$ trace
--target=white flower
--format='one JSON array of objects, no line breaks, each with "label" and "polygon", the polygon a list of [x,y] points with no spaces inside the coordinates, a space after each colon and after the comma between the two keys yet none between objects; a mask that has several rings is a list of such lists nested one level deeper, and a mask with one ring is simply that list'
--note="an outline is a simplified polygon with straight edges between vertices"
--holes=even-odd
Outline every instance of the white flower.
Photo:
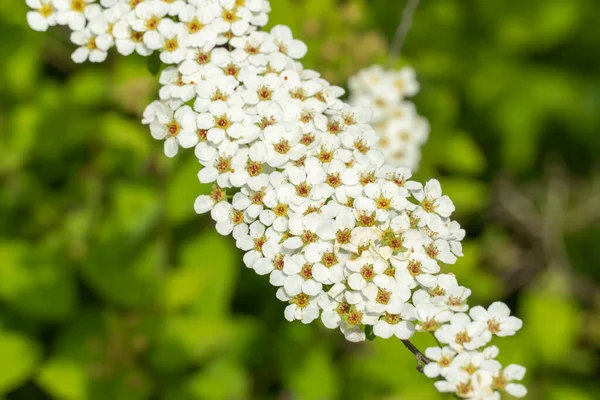
[{"label": "white flower", "polygon": [[137,6],[128,16],[127,20],[133,31],[143,33],[143,40],[145,45],[149,48],[154,50],[159,49],[164,46],[164,41],[158,29],[160,25],[163,21],[172,21],[166,18],[169,10],[169,5],[163,2],[156,0],[144,1]]},{"label": "white flower", "polygon": [[53,0],[26,0],[27,5],[33,10],[27,13],[27,20],[28,24],[33,30],[40,31],[46,31],[49,26],[53,26],[57,24],[56,10],[53,4]]},{"label": "white flower", "polygon": [[400,339],[407,340],[414,334],[415,328],[413,323],[409,321],[414,319],[414,306],[404,303],[394,310],[390,310],[384,314],[382,318],[373,325],[373,333],[377,336],[384,338],[388,338],[393,335]]},{"label": "white flower", "polygon": [[487,364],[491,367],[487,368],[493,374],[493,387],[497,390],[504,391],[512,396],[520,398],[527,396],[527,389],[521,383],[514,383],[514,381],[521,381],[525,375],[526,369],[520,365],[512,364],[509,365],[502,370],[498,364]]},{"label": "white flower", "polygon": [[438,264],[433,260],[427,256],[423,250],[416,250],[418,251],[411,252],[408,259],[403,260],[395,256],[390,259],[391,263],[397,270],[397,276],[402,278],[411,282],[415,282],[424,287],[429,288],[434,287],[436,282],[436,278],[434,274],[438,273],[440,269]]},{"label": "white flower", "polygon": [[277,293],[279,298],[285,301],[289,301],[290,305],[287,306],[284,312],[285,318],[289,321],[300,320],[302,323],[307,324],[319,317],[320,311],[317,304],[318,300],[318,296],[311,296],[301,293],[294,296],[290,296],[285,293],[284,289],[280,288]]},{"label": "white flower", "polygon": [[181,23],[176,23],[169,19],[163,19],[158,26],[158,32],[160,35],[156,38],[157,42],[151,41],[146,43],[150,49],[161,49],[160,57],[161,61],[167,64],[176,64],[182,61],[186,54],[187,28]]},{"label": "white flower", "polygon": [[96,4],[91,4],[96,0],[54,0],[53,3],[57,11],[56,16],[56,20],[59,25],[68,25],[69,28],[74,31],[79,31],[84,29],[87,21],[92,19],[101,13],[101,7]]},{"label": "white flower", "polygon": [[212,103],[221,101],[232,107],[241,107],[245,104],[239,94],[235,94],[236,89],[240,83],[232,76],[222,75],[213,77],[209,80],[200,81],[196,87],[197,96],[194,105],[194,109],[200,112],[206,112]]},{"label": "white flower", "polygon": [[97,40],[97,36],[92,33],[89,29],[84,29],[84,30],[72,32],[70,39],[75,44],[79,46],[73,53],[71,56],[72,60],[77,63],[82,63],[89,59],[92,62],[101,62],[105,60],[107,56],[107,51],[110,45],[111,44]]},{"label": "white flower", "polygon": [[195,202],[194,207],[196,213],[201,214],[205,213],[211,210],[217,204],[221,202],[227,202],[225,190],[215,185],[209,195],[204,195],[198,196]]},{"label": "white flower", "polygon": [[522,326],[522,321],[518,318],[510,315],[510,310],[503,302],[493,302],[486,311],[482,306],[473,307],[469,313],[471,317],[474,321],[479,321],[485,324],[489,338],[490,341],[492,333],[501,337],[514,335]]},{"label": "white flower", "polygon": [[295,295],[301,293],[305,293],[309,295],[315,296],[321,293],[323,289],[323,285],[315,280],[312,272],[313,264],[309,262],[300,254],[292,256],[291,261],[284,266],[283,271],[286,276],[285,281],[283,286],[286,292],[291,295]]},{"label": "white flower", "polygon": [[178,152],[179,144],[179,135],[181,131],[183,118],[187,114],[193,114],[193,110],[188,106],[184,106],[179,108],[175,111],[169,107],[164,107],[156,114],[156,119],[150,123],[150,129],[153,137],[158,140],[165,140],[164,145],[164,152],[169,157],[174,157]]},{"label": "white flower", "polygon": [[176,99],[187,102],[194,98],[196,93],[195,88],[196,83],[194,77],[184,76],[174,67],[169,67],[162,71],[159,81],[162,86],[159,91],[159,96],[161,100]]},{"label": "white flower", "polygon": [[214,206],[211,211],[211,216],[216,222],[216,231],[222,235],[228,235],[232,232],[235,239],[248,234],[248,225],[249,221],[242,211],[235,210],[228,202],[220,202]]},{"label": "white flower", "polygon": [[[343,258],[341,254],[336,254],[332,243],[320,241],[308,244],[305,248],[305,257],[307,261],[314,264],[312,268],[312,277],[318,282],[325,284],[333,284],[341,282],[344,278],[343,263]],[[297,219],[290,219],[290,232],[295,227]]]},{"label": "white flower", "polygon": [[424,189],[413,192],[413,196],[421,203],[420,207],[415,211],[415,215],[420,218],[426,218],[428,213],[436,213],[443,217],[448,217],[451,215],[455,208],[448,196],[442,194],[441,187],[439,181],[433,179],[426,182]]},{"label": "white flower", "polygon": [[283,53],[295,59],[300,59],[307,53],[307,47],[303,42],[293,39],[292,33],[289,27],[282,25],[277,25],[271,29],[270,34],[275,45],[281,53]]},{"label": "white flower", "polygon": [[[251,20],[252,16],[251,12],[247,9],[243,7],[236,7],[236,0],[220,0],[218,1],[220,8],[219,13],[214,23],[217,27],[218,31],[223,32],[231,31],[236,36],[241,36],[245,34],[250,27],[249,21]],[[222,26],[222,28],[218,27]]]},{"label": "white flower", "polygon": [[423,371],[426,376],[430,378],[435,378],[439,376],[444,376],[446,371],[451,365],[452,361],[457,353],[451,348],[446,346],[442,348],[438,347],[431,347],[426,349],[425,354],[432,362],[429,363],[425,366]]},{"label": "white flower", "polygon": [[121,19],[114,26],[112,31],[115,39],[115,44],[119,53],[126,56],[135,52],[140,55],[147,56],[151,54],[152,50],[147,47],[143,41],[144,33],[133,30],[129,22],[125,20]]},{"label": "white flower", "polygon": [[442,343],[447,344],[452,348],[458,351],[467,350],[474,350],[486,344],[487,342],[482,335],[486,328],[484,323],[480,321],[471,321],[467,314],[461,313],[457,313],[452,316],[449,325],[444,325],[435,332],[435,337]]}]

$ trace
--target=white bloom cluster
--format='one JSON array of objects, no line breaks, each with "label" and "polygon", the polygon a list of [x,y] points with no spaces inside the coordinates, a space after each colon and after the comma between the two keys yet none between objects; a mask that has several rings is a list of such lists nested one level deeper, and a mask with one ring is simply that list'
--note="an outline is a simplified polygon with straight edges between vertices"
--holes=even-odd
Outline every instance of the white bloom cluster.
[{"label": "white bloom cluster", "polygon": [[385,155],[386,161],[395,166],[411,168],[414,172],[418,167],[421,156],[421,148],[428,139],[430,128],[426,119],[417,113],[415,105],[405,98],[413,96],[418,92],[419,88],[413,68],[405,67],[399,70],[386,70],[378,64],[362,70],[356,75],[349,79],[350,98],[349,102],[354,106],[366,107],[373,110],[373,119],[371,124],[379,136],[379,148]]},{"label": "white bloom cluster", "polygon": [[[344,90],[329,84],[315,71],[304,69],[298,60],[308,51],[286,26],[275,26],[269,33],[256,29],[267,22],[268,0],[101,0],[99,5],[89,0],[27,0],[34,10],[27,16],[33,28],[43,30],[52,24],[68,24],[81,47],[74,52],[75,61],[101,61],[113,43],[122,54],[160,52],[161,61],[167,65],[160,77],[159,99],[146,108],[143,118],[155,139],[163,140],[166,155],[173,158],[181,148],[193,148],[202,167],[197,175],[201,183],[213,183],[212,193],[196,198],[196,213],[210,213],[220,234],[234,236],[237,247],[245,251],[243,262],[277,287],[277,298],[288,303],[284,318],[309,323],[319,318],[328,329],[340,329],[348,340],[358,342],[370,335],[407,340],[417,331],[432,332],[445,347],[428,349],[427,375],[438,379],[437,388],[470,399],[496,399],[498,389],[524,396],[524,388],[509,381],[521,379],[524,369],[512,365],[503,370],[494,359],[494,348],[481,350],[495,336],[513,335],[522,325],[502,303],[470,309],[466,303],[471,291],[459,285],[453,274],[440,272],[462,255],[461,241],[466,233],[450,218],[455,206],[434,179],[424,185],[410,180],[410,169],[385,164],[383,153],[376,148],[378,137],[370,125],[372,112],[367,108],[348,105],[339,99]],[[414,92],[416,83],[407,78],[405,86]]]}]

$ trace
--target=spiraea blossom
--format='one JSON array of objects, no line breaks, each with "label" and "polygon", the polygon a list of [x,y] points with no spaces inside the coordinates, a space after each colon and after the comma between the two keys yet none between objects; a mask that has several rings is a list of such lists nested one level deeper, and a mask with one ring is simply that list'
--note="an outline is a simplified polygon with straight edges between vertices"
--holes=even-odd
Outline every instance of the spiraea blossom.
[{"label": "spiraea blossom", "polygon": [[42,30],[56,23],[74,28],[75,61],[102,62],[111,46],[124,55],[136,52],[144,56],[156,52],[167,66],[160,75],[160,97],[146,108],[142,121],[155,139],[163,141],[166,156],[175,157],[181,149],[193,148],[200,165],[198,181],[214,185],[209,194],[199,196],[194,205],[196,213],[210,213],[219,234],[233,236],[237,247],[245,252],[242,262],[275,285],[276,298],[287,303],[284,318],[308,324],[318,319],[329,329],[339,329],[348,341],[359,342],[371,336],[407,341],[417,332],[431,332],[444,348],[430,348],[417,359],[427,364],[423,373],[436,380],[437,389],[471,399],[496,399],[502,391],[521,397],[527,392],[520,383],[525,368],[511,364],[504,369],[496,360],[497,347],[488,345],[493,336],[510,336],[520,329],[522,323],[501,303],[470,309],[467,303],[471,290],[460,285],[449,269],[462,254],[461,241],[466,234],[451,217],[455,207],[435,178],[423,184],[411,180],[410,169],[386,163],[385,152],[378,147],[378,135],[373,128],[391,118],[378,102],[396,109],[406,119],[389,122],[415,132],[406,122],[408,115],[416,123],[415,108],[401,101],[404,95],[413,95],[418,87],[410,70],[387,76],[376,69],[366,71],[352,84],[354,91],[373,91],[378,97],[356,101],[352,107],[339,99],[345,91],[328,83],[315,71],[304,69],[299,61],[308,49],[286,26],[276,26],[269,32],[258,30],[267,23],[268,0],[147,0],[136,2],[125,0],[47,0],[27,3],[34,9],[28,17],[33,29]]},{"label": "spiraea blossom", "polygon": [[373,118],[371,123],[380,139],[379,148],[385,155],[387,163],[399,167],[406,167],[416,171],[421,157],[421,148],[428,138],[430,129],[427,120],[423,117],[417,114],[415,105],[406,99],[415,95],[419,89],[414,70],[408,67],[397,70],[386,70],[378,64],[362,70],[356,75],[349,79],[350,99],[350,104],[373,109]]}]

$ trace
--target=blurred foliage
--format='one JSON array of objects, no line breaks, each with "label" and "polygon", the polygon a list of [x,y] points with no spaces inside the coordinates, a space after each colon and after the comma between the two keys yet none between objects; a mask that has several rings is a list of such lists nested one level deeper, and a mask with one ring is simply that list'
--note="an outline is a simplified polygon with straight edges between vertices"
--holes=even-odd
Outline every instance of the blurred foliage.
[{"label": "blurred foliage", "polygon": [[[415,371],[415,362],[397,339],[356,345],[345,342],[339,333],[283,320],[283,307],[266,280],[243,267],[240,254],[229,239],[217,236],[208,218],[194,215],[193,200],[208,188],[195,183],[198,166],[191,152],[170,161],[139,121],[142,110],[157,91],[156,83],[142,58],[112,56],[104,65],[72,65],[66,31],[57,28],[46,34],[32,32],[25,24],[26,7],[21,0],[0,1],[0,176],[0,398],[6,400],[58,399],[62,400],[363,399],[441,399],[429,380]],[[600,153],[600,11],[596,0],[424,0],[417,12],[400,61],[415,67],[422,89],[415,102],[432,124],[432,138],[426,146],[418,179],[438,177],[457,205],[457,218],[468,231],[464,258],[452,269],[463,284],[474,289],[471,304],[505,300],[526,323],[519,335],[498,342],[502,361],[526,364],[530,399],[591,400],[600,398],[598,375],[600,359],[600,172],[596,155]],[[272,0],[271,24],[286,23],[310,46],[305,64],[342,86],[349,75],[372,63],[387,63],[388,44],[398,23],[404,0]],[[416,337],[421,348],[432,344],[429,337]]]}]

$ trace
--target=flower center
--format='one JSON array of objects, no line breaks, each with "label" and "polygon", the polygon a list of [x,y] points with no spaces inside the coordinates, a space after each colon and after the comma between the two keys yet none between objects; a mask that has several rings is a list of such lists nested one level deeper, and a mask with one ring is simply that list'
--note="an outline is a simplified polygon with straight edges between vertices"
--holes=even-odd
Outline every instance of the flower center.
[{"label": "flower center", "polygon": [[326,183],[330,186],[335,188],[340,186],[342,184],[340,176],[340,173],[331,173],[333,174],[328,174],[326,179]]},{"label": "flower center", "polygon": [[318,153],[317,158],[323,163],[328,163],[332,161],[333,157],[333,153],[324,149],[320,149],[322,150]]},{"label": "flower center", "polygon": [[420,323],[421,327],[424,331],[431,332],[436,331],[439,327],[440,325],[438,321],[437,321],[433,318],[428,318],[423,322]]},{"label": "flower center", "polygon": [[278,253],[274,258],[272,262],[273,262],[274,268],[277,270],[282,270],[284,266],[284,256],[282,253]]},{"label": "flower center", "polygon": [[496,389],[501,390],[503,390],[508,382],[506,378],[502,375],[500,375],[496,377],[493,377],[493,385]]},{"label": "flower center", "polygon": [[281,139],[278,143],[274,144],[273,147],[276,152],[280,154],[286,154],[289,152],[290,148],[289,142],[285,139]]},{"label": "flower center", "polygon": [[496,334],[496,333],[500,332],[501,328],[500,327],[500,323],[495,319],[489,319],[487,323],[488,327],[488,330],[492,333]]},{"label": "flower center", "polygon": [[373,266],[372,264],[368,264],[363,266],[360,272],[362,277],[367,281],[371,281],[375,275]]},{"label": "flower center", "polygon": [[416,276],[420,275],[422,272],[422,266],[420,262],[418,261],[410,260],[407,268],[409,272],[413,277]]},{"label": "flower center", "polygon": [[86,4],[84,0],[72,0],[71,5],[71,9],[74,11],[78,12],[82,12],[85,10]]},{"label": "flower center", "polygon": [[300,142],[300,143],[306,146],[308,146],[313,143],[315,139],[315,135],[311,133],[306,133],[301,137]]},{"label": "flower center", "polygon": [[226,199],[226,191],[223,189],[217,186],[215,186],[209,195],[211,199],[217,203]]},{"label": "flower center", "polygon": [[43,4],[38,10],[38,11],[42,16],[46,18],[53,14],[54,10],[51,4],[49,3],[45,3],[47,4]]},{"label": "flower center", "polygon": [[465,331],[461,331],[456,334],[455,341],[458,344],[462,345],[471,341],[471,339],[467,332]]},{"label": "flower center", "polygon": [[229,157],[219,157],[216,162],[215,164],[215,168],[217,169],[220,174],[222,174],[231,170],[231,158]]},{"label": "flower center", "polygon": [[364,212],[360,212],[358,215],[358,221],[360,225],[366,227],[370,227],[375,225],[376,217],[376,213],[374,212],[370,213]]},{"label": "flower center", "polygon": [[300,272],[300,276],[305,280],[312,279],[312,265],[308,264],[304,264]]},{"label": "flower center", "polygon": [[396,271],[395,267],[391,266],[387,266],[389,267],[384,271],[384,274],[390,277],[394,278],[395,276]]},{"label": "flower center", "polygon": [[237,21],[239,18],[235,12],[234,10],[224,10],[222,14],[222,18],[229,23]]},{"label": "flower center", "polygon": [[324,252],[322,256],[321,263],[328,268],[330,268],[337,264],[338,262],[336,255],[332,252]]},{"label": "flower center", "polygon": [[232,76],[237,78],[239,71],[240,70],[238,66],[232,63],[228,64],[223,68],[223,70],[226,75]]},{"label": "flower center", "polygon": [[246,169],[248,173],[251,177],[255,177],[259,175],[263,172],[263,164],[249,159],[246,165]]},{"label": "flower center", "polygon": [[307,96],[305,90],[302,88],[296,88],[294,89],[289,91],[290,97],[298,100],[303,101],[307,99]]},{"label": "flower center", "polygon": [[244,49],[248,54],[253,55],[258,54],[259,52],[259,48],[256,46],[250,43],[247,43]]},{"label": "flower center", "polygon": [[428,198],[425,198],[421,204],[423,210],[429,213],[430,213],[434,212],[437,207],[434,202],[434,201]]},{"label": "flower center", "polygon": [[341,127],[339,121],[335,120],[330,120],[328,121],[327,130],[329,133],[337,135],[338,134],[341,132]]},{"label": "flower center", "polygon": [[189,32],[192,33],[196,33],[200,31],[203,27],[203,24],[200,23],[197,18],[194,18],[191,22],[187,23],[187,27]]},{"label": "flower center", "polygon": [[348,229],[338,230],[336,234],[336,239],[338,243],[342,244],[346,244],[350,242],[351,236],[351,230],[347,228]]},{"label": "flower center", "polygon": [[215,118],[215,127],[222,129],[226,129],[230,127],[232,123],[228,116],[224,114],[221,115],[216,117]]},{"label": "flower center", "polygon": [[376,299],[377,302],[381,304],[388,304],[391,298],[391,292],[386,291],[382,289],[378,289],[378,293]]},{"label": "flower center", "polygon": [[143,40],[143,32],[139,32],[135,31],[132,30],[131,36],[131,40],[136,43],[141,43]]},{"label": "flower center", "polygon": [[211,100],[214,101],[226,101],[228,100],[228,96],[222,92],[220,88],[216,88],[211,97]]},{"label": "flower center", "polygon": [[314,112],[311,110],[303,110],[299,117],[300,121],[304,123],[308,123],[312,121],[314,117]]},{"label": "flower center", "polygon": [[196,53],[196,62],[199,64],[207,64],[210,60],[210,53],[202,52],[200,51]]},{"label": "flower center", "polygon": [[265,101],[270,100],[273,92],[269,87],[262,85],[264,86],[260,86],[257,90],[257,94],[259,98],[260,101]]},{"label": "flower center", "polygon": [[360,181],[361,185],[366,186],[367,184],[375,182],[375,176],[373,172],[365,172],[367,173],[362,173],[360,176]]},{"label": "flower center", "polygon": [[462,382],[456,385],[456,392],[459,396],[464,397],[465,397],[469,396],[472,391],[472,388],[469,382]]},{"label": "flower center", "polygon": [[254,249],[259,252],[262,253],[262,248],[267,241],[267,239],[265,235],[260,236],[262,237],[256,238],[254,240]]},{"label": "flower center", "polygon": [[355,140],[354,145],[355,149],[362,154],[366,154],[370,149],[370,146],[367,145],[364,139],[360,138],[359,138]]},{"label": "flower center", "polygon": [[389,324],[394,325],[399,323],[401,319],[399,314],[390,314],[386,312],[384,315],[384,320]]},{"label": "flower center", "polygon": [[175,38],[171,39],[168,39],[165,43],[164,50],[169,52],[173,52],[175,51],[179,48],[179,44],[177,39]]},{"label": "flower center", "polygon": [[153,30],[157,29],[160,19],[156,16],[152,16],[147,20],[145,25],[147,30]]},{"label": "flower center", "polygon": [[244,215],[242,211],[238,210],[234,210],[231,216],[231,221],[234,225],[238,225],[244,222]]},{"label": "flower center", "polygon": [[296,195],[300,196],[301,197],[308,197],[309,194],[311,189],[311,185],[310,185],[306,182],[300,182],[296,187]]},{"label": "flower center", "polygon": [[316,242],[317,240],[317,235],[314,233],[310,231],[304,231],[300,237],[304,245],[305,245]]},{"label": "flower center", "polygon": [[88,40],[87,47],[90,50],[96,50],[97,48],[96,40],[95,36],[94,38],[91,38]]},{"label": "flower center", "polygon": [[309,302],[309,296],[303,293],[301,293],[297,295],[290,301],[290,303],[295,304],[300,308],[304,308],[308,306]]},{"label": "flower center", "polygon": [[167,124],[167,131],[169,135],[173,136],[177,136],[177,135],[180,131],[180,125],[175,121],[171,121],[171,122]]},{"label": "flower center", "polygon": [[382,195],[376,199],[376,204],[379,209],[388,210],[390,207],[391,209],[391,200]]},{"label": "flower center", "polygon": [[356,310],[354,310],[349,313],[347,317],[347,322],[352,325],[357,325],[361,324],[363,315],[363,313]]},{"label": "flower center", "polygon": [[273,211],[277,217],[282,217],[287,215],[288,206],[286,204],[280,203],[273,208]]}]

